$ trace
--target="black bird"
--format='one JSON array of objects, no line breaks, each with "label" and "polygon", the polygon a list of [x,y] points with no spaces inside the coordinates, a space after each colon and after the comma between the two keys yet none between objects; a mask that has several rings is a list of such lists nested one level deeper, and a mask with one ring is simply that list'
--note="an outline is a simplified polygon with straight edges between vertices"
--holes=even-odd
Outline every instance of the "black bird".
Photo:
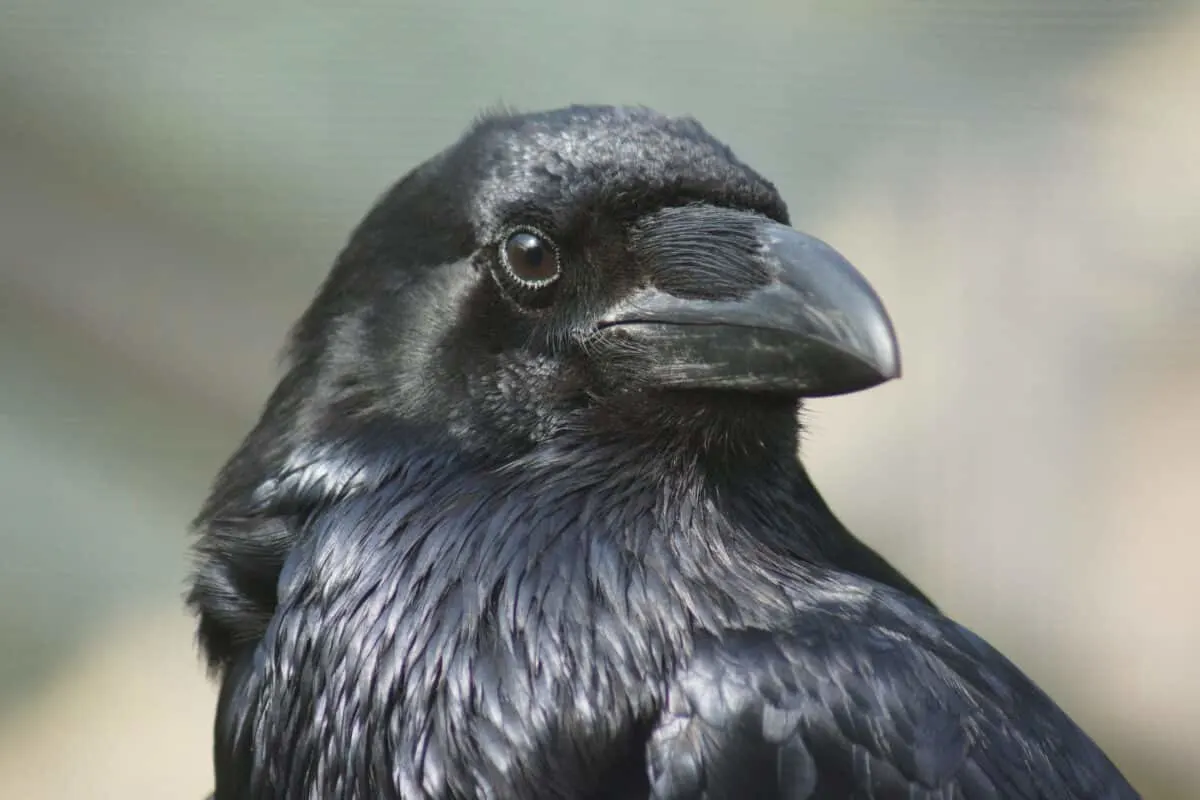
[{"label": "black bird", "polygon": [[190,596],[207,658],[223,680],[215,728],[215,798],[1134,798],[1137,794],[1094,743],[1019,670],[982,640],[942,615],[911,583],[838,523],[796,457],[800,399],[863,390],[900,374],[897,343],[884,307],[864,279],[831,247],[791,228],[778,190],[693,121],[633,108],[575,107],[545,113],[490,115],[391,189],[362,222],[292,335],[286,372],[258,423],[220,474],[198,521],[197,568]]}]

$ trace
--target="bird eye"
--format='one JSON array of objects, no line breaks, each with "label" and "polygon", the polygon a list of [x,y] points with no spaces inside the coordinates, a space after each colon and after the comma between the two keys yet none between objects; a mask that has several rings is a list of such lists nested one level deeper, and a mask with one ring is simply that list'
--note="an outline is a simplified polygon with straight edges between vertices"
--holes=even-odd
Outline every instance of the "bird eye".
[{"label": "bird eye", "polygon": [[533,230],[522,229],[511,233],[505,241],[501,249],[502,259],[507,270],[518,283],[530,288],[538,288],[549,284],[558,278],[560,271],[559,256],[556,248],[548,238]]}]

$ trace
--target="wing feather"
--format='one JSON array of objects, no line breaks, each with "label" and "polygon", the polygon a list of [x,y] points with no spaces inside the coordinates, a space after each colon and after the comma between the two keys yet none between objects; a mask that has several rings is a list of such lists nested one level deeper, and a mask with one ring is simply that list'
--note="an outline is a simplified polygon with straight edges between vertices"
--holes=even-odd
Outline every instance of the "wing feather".
[{"label": "wing feather", "polygon": [[649,746],[648,763],[656,798],[911,798],[981,800],[1125,800],[1139,797],[1099,748],[1043,693],[1010,662],[976,636],[928,608],[888,590],[871,590],[869,605],[855,607],[834,603],[803,613],[787,631],[739,630],[702,638],[672,686],[667,707]]}]

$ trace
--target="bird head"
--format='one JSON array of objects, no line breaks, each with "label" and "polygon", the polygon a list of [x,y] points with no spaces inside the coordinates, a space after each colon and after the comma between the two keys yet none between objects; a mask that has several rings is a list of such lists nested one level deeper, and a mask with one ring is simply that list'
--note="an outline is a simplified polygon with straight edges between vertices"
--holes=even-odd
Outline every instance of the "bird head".
[{"label": "bird head", "polygon": [[[796,520],[827,513],[795,457],[802,398],[859,391],[900,374],[896,338],[883,305],[864,279],[829,246],[792,228],[777,190],[695,122],[634,108],[574,107],[544,113],[491,115],[479,121],[455,144],[413,170],[378,200],[350,238],[321,289],[292,332],[284,375],[255,427],[223,468],[198,518],[200,564],[190,600],[201,612],[200,635],[212,665],[224,664],[241,645],[261,637],[274,610],[277,581],[307,519],[346,497],[368,493],[390,481],[474,468],[504,469],[543,488],[561,476],[568,491],[621,474],[629,487],[642,472],[673,496],[697,489],[696,477],[746,506],[745,519],[771,506],[786,524],[754,524],[760,535],[779,535],[778,552],[794,551]],[[783,491],[747,490],[781,484]],[[879,567],[893,584],[903,580]]]},{"label": "bird head", "polygon": [[789,226],[787,209],[775,188],[690,118],[672,118],[641,108],[575,107],[525,115],[496,114],[480,120],[457,143],[412,171],[379,200],[352,236],[317,298],[295,329],[291,357],[303,384],[301,412],[309,419],[394,418],[416,427],[434,428],[467,442],[479,437],[537,443],[590,412],[607,413],[628,424],[681,425],[704,409],[793,415],[800,399],[863,390],[899,375],[898,346],[888,314],[867,281],[832,247]]}]

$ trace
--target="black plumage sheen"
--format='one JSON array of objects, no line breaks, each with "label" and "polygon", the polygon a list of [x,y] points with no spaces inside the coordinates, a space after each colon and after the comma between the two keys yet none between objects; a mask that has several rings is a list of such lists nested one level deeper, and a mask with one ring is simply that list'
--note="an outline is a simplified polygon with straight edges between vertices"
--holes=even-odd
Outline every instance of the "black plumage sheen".
[{"label": "black plumage sheen", "polygon": [[[251,433],[223,470],[198,520],[197,568],[190,596],[206,655],[222,679],[214,746],[217,798],[1129,798],[1137,795],[1088,737],[1002,655],[940,613],[911,583],[839,524],[796,459],[801,397],[855,391],[899,374],[893,333],[875,294],[832,249],[787,228],[787,211],[775,188],[691,120],[668,118],[643,108],[575,107],[550,113],[489,115],[454,145],[401,180],[367,215],[292,335],[286,373]],[[520,228],[539,232],[559,259],[555,281],[515,288],[500,259],[506,238]]]}]

